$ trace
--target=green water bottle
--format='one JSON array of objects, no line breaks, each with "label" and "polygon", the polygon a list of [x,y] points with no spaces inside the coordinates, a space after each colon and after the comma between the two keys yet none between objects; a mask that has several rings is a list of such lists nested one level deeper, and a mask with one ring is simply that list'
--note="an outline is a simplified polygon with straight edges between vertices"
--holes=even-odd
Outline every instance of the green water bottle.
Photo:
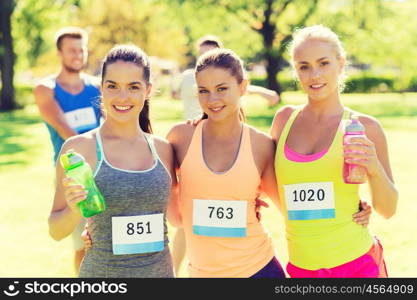
[{"label": "green water bottle", "polygon": [[89,165],[81,154],[77,153],[70,149],[64,154],[60,155],[60,160],[61,164],[65,170],[66,175],[71,178],[75,180],[77,184],[83,185],[88,192],[86,199],[78,203],[78,207],[80,208],[83,217],[87,218],[98,214],[106,210],[106,204],[104,198],[95,183],[92,171]]}]

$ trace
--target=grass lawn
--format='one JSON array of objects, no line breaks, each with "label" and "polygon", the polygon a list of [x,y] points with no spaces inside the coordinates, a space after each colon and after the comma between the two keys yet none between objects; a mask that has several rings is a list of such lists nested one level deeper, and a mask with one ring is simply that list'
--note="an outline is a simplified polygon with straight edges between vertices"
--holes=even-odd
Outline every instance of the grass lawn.
[{"label": "grass lawn", "polygon": [[[54,171],[52,160],[52,152],[46,127],[40,120],[37,109],[34,105],[28,105],[25,109],[9,113],[0,113],[0,197],[4,208],[0,211],[2,246],[0,261],[0,277],[75,277],[72,264],[72,245],[69,237],[57,243],[48,236],[47,220],[53,199]],[[354,94],[342,96],[347,106],[372,115],[378,118],[384,126],[389,144],[390,159],[397,186],[400,192],[399,206],[396,215],[387,221],[373,213],[370,228],[382,241],[389,274],[393,277],[417,277],[417,261],[415,257],[417,249],[417,240],[414,235],[417,230],[417,206],[413,205],[414,183],[417,173],[417,162],[413,158],[417,150],[417,94]],[[173,124],[180,121],[182,116],[181,102],[162,98],[154,98],[151,109],[154,130],[156,134],[164,136]],[[281,262],[284,266],[288,259],[282,218],[275,207],[271,205],[270,209],[262,209],[263,222],[273,238]],[[276,108],[267,108],[263,100],[254,96],[243,101],[249,123],[267,133]],[[304,102],[304,95],[300,93],[284,93],[284,103],[299,104]],[[363,198],[369,198],[369,191],[363,187]],[[179,276],[188,276],[184,264]],[[170,230],[171,238],[174,231]]]}]

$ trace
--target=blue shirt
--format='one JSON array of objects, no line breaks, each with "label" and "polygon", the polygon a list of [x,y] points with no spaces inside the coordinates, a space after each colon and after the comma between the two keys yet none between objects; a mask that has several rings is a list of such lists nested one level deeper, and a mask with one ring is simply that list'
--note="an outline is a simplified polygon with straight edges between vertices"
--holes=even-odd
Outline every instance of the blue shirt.
[{"label": "blue shirt", "polygon": [[[56,75],[48,77],[43,80],[46,86],[53,88],[54,92],[54,97],[57,102],[63,111],[66,119],[70,127],[79,134],[89,131],[99,126],[100,122],[100,91],[94,83],[95,78],[82,73],[81,78],[84,84],[84,89],[79,93],[75,95],[64,90],[56,81]],[[64,140],[52,126],[45,122],[46,125],[50,134],[50,138],[54,149],[54,162],[56,163],[59,153],[64,142]]]}]

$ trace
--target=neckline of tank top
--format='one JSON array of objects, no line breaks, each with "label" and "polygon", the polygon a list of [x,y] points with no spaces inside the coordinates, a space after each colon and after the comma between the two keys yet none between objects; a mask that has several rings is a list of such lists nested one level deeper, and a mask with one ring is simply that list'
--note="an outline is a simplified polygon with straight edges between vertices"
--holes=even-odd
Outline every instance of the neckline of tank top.
[{"label": "neckline of tank top", "polygon": [[60,90],[73,97],[76,97],[82,94],[87,90],[87,86],[85,78],[82,76],[80,76],[81,79],[83,83],[83,89],[78,93],[74,94],[66,90],[62,87],[57,80],[57,76],[55,79],[55,83],[56,85]]},{"label": "neckline of tank top", "polygon": [[242,141],[243,140],[244,124],[245,123],[241,122],[241,130],[238,149],[233,160],[231,164],[226,170],[222,171],[214,171],[208,164],[205,158],[204,153],[204,138],[203,140],[204,130],[203,132],[205,122],[202,122],[201,129],[201,155],[204,163],[208,170],[212,173],[216,175],[223,175],[227,173],[231,170],[232,170],[235,165],[241,151]]},{"label": "neckline of tank top", "polygon": [[101,125],[100,128],[97,130],[96,135],[99,140],[99,144],[101,153],[101,160],[106,162],[107,165],[111,168],[120,171],[130,173],[146,173],[151,171],[156,168],[159,159],[155,155],[150,145],[150,141],[147,139],[152,137],[148,137],[146,133],[143,133],[148,146],[151,152],[154,161],[151,167],[147,169],[143,170],[129,170],[116,167],[111,164],[107,159],[105,155],[104,150],[103,144],[100,133]]},{"label": "neckline of tank top", "polygon": [[[350,111],[344,107],[344,110],[341,118],[339,121],[338,127],[333,137],[332,138],[330,146],[318,152],[311,154],[307,155],[297,152],[288,146],[287,140],[291,129],[296,119],[302,108],[298,111],[291,124],[288,130],[286,138],[284,144],[284,155],[285,159],[291,162],[312,163],[320,160],[323,158],[334,148],[335,140],[341,128],[343,129],[343,121],[345,118],[345,114],[348,113],[350,114]],[[304,160],[302,161],[295,161],[287,156],[286,150],[289,150],[289,156],[295,155]]]},{"label": "neckline of tank top", "polygon": [[285,142],[284,147],[284,153],[286,158],[291,161],[296,162],[312,162],[317,160],[324,156],[328,151],[330,147],[324,149],[318,152],[311,154],[303,154],[296,151],[292,149]]}]

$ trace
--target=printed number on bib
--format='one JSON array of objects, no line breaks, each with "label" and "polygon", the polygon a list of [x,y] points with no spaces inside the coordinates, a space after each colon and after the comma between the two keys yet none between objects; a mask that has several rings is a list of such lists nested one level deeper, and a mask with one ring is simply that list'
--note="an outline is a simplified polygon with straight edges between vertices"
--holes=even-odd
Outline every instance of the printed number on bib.
[{"label": "printed number on bib", "polygon": [[284,186],[285,199],[288,213],[288,220],[303,220],[326,219],[335,218],[334,193],[333,184],[332,182],[315,182],[311,183],[305,183],[285,185]]},{"label": "printed number on bib", "polygon": [[117,255],[128,254],[134,254],[156,252],[162,251],[164,248],[164,233],[163,214],[157,214],[134,216],[128,216],[112,217],[112,232],[113,254]]},{"label": "printed number on bib", "polygon": [[193,199],[193,233],[197,235],[216,237],[246,237],[247,209],[247,201],[245,200],[232,201],[220,200],[211,200]]},{"label": "printed number on bib", "polygon": [[97,123],[96,116],[92,107],[85,107],[87,108],[82,108],[78,109],[68,112],[65,113],[65,118],[70,127],[78,132],[83,132],[95,128]]}]

